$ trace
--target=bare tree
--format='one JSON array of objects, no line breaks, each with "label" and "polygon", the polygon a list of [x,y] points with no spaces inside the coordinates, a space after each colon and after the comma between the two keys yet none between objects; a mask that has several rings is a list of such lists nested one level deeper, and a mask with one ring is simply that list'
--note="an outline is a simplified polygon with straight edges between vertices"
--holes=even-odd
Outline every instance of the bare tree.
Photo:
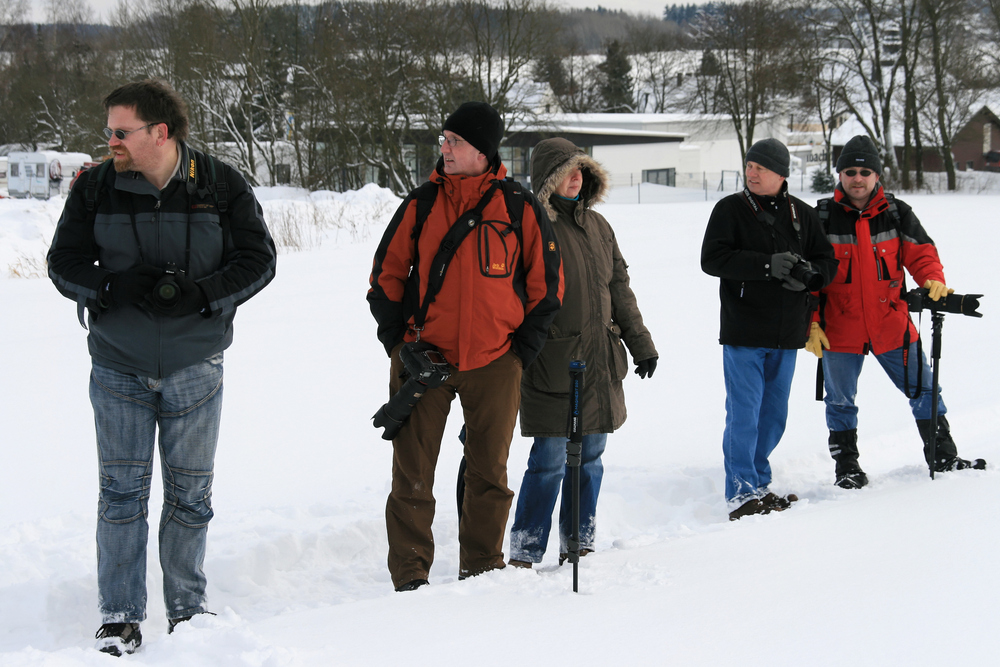
[{"label": "bare tree", "polygon": [[901,62],[897,55],[898,43],[896,36],[899,15],[896,0],[828,0],[831,18],[825,25],[828,39],[837,46],[825,54],[832,62],[850,74],[839,92],[841,100],[849,111],[882,149],[882,161],[890,172],[884,175],[885,180],[896,179],[898,170],[892,129],[894,113],[893,101],[901,71]]},{"label": "bare tree", "polygon": [[913,187],[910,172],[911,165],[915,165],[917,187],[923,187],[923,153],[920,129],[920,121],[917,84],[923,52],[923,30],[925,23],[918,9],[921,0],[898,0],[900,47],[899,54],[903,77],[904,103],[903,108],[904,130],[904,144],[902,152],[901,175],[901,186],[905,191]]},{"label": "bare tree", "polygon": [[736,133],[742,157],[753,142],[755,130],[758,124],[784,110],[796,88],[801,74],[801,47],[797,40],[800,30],[790,5],[782,0],[749,0],[743,3],[722,5],[716,14],[700,13],[695,22],[696,35],[708,48],[714,66],[700,74],[698,95],[710,97],[712,109],[729,115]]},{"label": "bare tree", "polygon": [[994,86],[995,82],[982,77],[985,60],[978,44],[973,39],[973,30],[968,18],[973,12],[968,0],[921,0],[920,8],[926,18],[929,35],[929,52],[931,68],[933,74],[934,128],[947,175],[947,186],[950,191],[957,188],[956,169],[952,153],[953,137],[972,115],[971,106],[986,88]]},{"label": "bare tree", "polygon": [[80,25],[93,23],[95,17],[94,10],[85,0],[45,0],[45,13],[47,24],[71,24]]},{"label": "bare tree", "polygon": [[469,59],[469,73],[475,98],[493,105],[503,117],[508,128],[520,122],[532,126],[536,121],[532,96],[535,90],[520,83],[531,81],[530,70],[535,60],[543,54],[554,30],[545,0],[459,0],[457,4],[465,41],[459,47],[467,52]]},{"label": "bare tree", "polygon": [[627,41],[630,45],[635,66],[635,76],[636,90],[634,95],[638,111],[660,113],[671,110],[683,84],[685,74],[694,74],[695,67],[690,58],[691,52],[680,50],[681,43],[676,33],[664,31],[654,31],[646,25],[630,31]]}]

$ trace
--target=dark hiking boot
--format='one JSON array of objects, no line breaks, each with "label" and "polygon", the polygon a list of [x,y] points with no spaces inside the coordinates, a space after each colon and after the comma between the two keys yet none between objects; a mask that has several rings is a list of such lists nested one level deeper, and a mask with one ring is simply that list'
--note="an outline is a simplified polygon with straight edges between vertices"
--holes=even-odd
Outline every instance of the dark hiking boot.
[{"label": "dark hiking boot", "polygon": [[480,568],[475,570],[460,568],[458,580],[461,581],[497,570],[501,570],[506,568],[506,565],[502,559],[498,559],[494,564]]},{"label": "dark hiking boot", "polygon": [[946,459],[938,457],[934,467],[935,472],[946,472],[967,469],[985,470],[987,465],[984,459],[976,459],[972,461],[963,459],[956,456],[951,458]]},{"label": "dark hiking boot", "polygon": [[[558,563],[560,567],[563,563],[569,560],[570,554],[568,553],[560,553]],[[579,551],[579,555],[581,558],[593,552],[593,550],[585,548]]]},{"label": "dark hiking boot", "polygon": [[763,504],[759,498],[751,498],[729,513],[729,521],[735,521],[747,516],[760,514],[761,515],[769,513],[771,509]]},{"label": "dark hiking boot", "polygon": [[95,648],[101,652],[107,653],[117,657],[135,652],[141,644],[142,638],[138,623],[107,623],[102,625],[95,635],[97,642]]},{"label": "dark hiking boot", "polygon": [[[168,634],[172,634],[176,626],[184,622],[190,621],[193,617],[193,614],[188,616],[172,619],[168,619]],[[206,614],[214,616],[217,615],[214,612],[206,611],[204,612],[198,612],[201,613]]]},{"label": "dark hiking boot", "polygon": [[844,489],[860,489],[868,484],[868,479],[865,473],[860,471],[846,473],[837,475],[835,485]]},{"label": "dark hiking boot", "polygon": [[508,560],[509,565],[516,568],[527,569],[531,569],[533,565],[531,562],[513,559]]},{"label": "dark hiking boot", "polygon": [[763,496],[760,500],[763,505],[771,511],[783,511],[788,508],[799,499],[796,494],[789,494],[786,496],[780,496],[770,492]]},{"label": "dark hiking boot", "polygon": [[415,590],[422,586],[429,585],[428,579],[414,579],[395,588],[395,592],[406,592]]},{"label": "dark hiking boot", "polygon": [[172,634],[176,626],[180,623],[190,621],[192,616],[183,617],[174,619],[168,619],[168,634]]},{"label": "dark hiking boot", "polygon": [[[934,472],[945,472],[970,468],[980,470],[985,469],[987,464],[982,458],[971,461],[960,458],[957,453],[957,447],[950,433],[950,426],[945,416],[941,415],[938,418],[938,430],[936,438],[935,460],[932,464],[928,461]],[[929,443],[932,427],[932,420],[915,420],[923,443]]]},{"label": "dark hiking boot", "polygon": [[857,446],[857,428],[843,431],[830,431],[828,443],[831,455],[835,462],[836,486],[847,489],[858,489],[868,484],[868,479],[858,463],[859,453]]}]

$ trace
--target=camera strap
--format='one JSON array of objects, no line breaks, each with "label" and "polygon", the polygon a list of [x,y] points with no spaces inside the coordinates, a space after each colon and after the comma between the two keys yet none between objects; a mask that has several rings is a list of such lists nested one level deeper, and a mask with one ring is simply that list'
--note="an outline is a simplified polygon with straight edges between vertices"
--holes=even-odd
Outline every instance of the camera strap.
[{"label": "camera strap", "polygon": [[[745,201],[751,209],[758,220],[763,224],[771,228],[776,229],[775,225],[776,219],[774,215],[764,210],[755,197],[745,186],[742,192]],[[800,246],[802,241],[801,232],[801,224],[797,212],[790,196],[787,196],[787,190],[785,194],[788,205],[793,229]]]},{"label": "camera strap", "polygon": [[413,328],[419,341],[429,307],[436,297],[443,285],[445,273],[456,251],[468,234],[482,222],[483,211],[501,184],[500,180],[494,180],[477,205],[473,208],[459,216],[446,233],[432,262],[428,276],[426,289],[423,301],[413,317]]}]

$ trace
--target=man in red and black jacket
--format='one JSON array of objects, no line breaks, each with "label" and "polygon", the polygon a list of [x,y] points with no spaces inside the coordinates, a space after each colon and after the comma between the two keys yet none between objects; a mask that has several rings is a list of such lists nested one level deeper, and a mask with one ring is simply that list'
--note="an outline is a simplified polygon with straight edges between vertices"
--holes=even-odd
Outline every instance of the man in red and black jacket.
[{"label": "man in red and black jacket", "polygon": [[[894,384],[910,398],[910,406],[924,443],[931,437],[932,376],[925,357],[917,348],[918,332],[910,320],[904,290],[904,267],[918,284],[928,289],[930,298],[936,301],[954,291],[947,287],[937,249],[909,205],[885,193],[879,181],[883,167],[873,140],[861,134],[848,141],[837,163],[840,182],[832,199],[820,200],[818,210],[828,212],[823,224],[840,264],[833,281],[820,292],[820,306],[811,325],[808,349],[822,359],[830,453],[836,462],[836,484],[843,488],[862,488],[869,480],[858,463],[856,390],[865,354],[873,353]],[[936,459],[927,463],[937,472],[973,467],[981,470],[986,464],[981,458],[972,462],[959,458],[945,415],[946,408],[939,396]]]}]

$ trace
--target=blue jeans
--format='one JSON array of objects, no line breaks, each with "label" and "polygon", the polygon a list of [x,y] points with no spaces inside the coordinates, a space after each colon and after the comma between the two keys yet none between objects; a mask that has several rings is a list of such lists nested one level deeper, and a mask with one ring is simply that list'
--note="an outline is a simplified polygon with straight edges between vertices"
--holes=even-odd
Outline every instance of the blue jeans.
[{"label": "blue jeans", "polygon": [[789,397],[797,350],[743,347],[723,345],[723,364],[726,389],[726,418],[723,444],[725,471],[725,493],[728,501],[738,501],[763,494],[771,481],[771,470],[768,458],[780,440],[786,425]]},{"label": "blue jeans", "polygon": [[[826,420],[828,428],[833,431],[842,431],[856,429],[858,424],[856,400],[857,386],[865,355],[825,351],[822,358],[825,389]],[[909,401],[913,417],[918,420],[929,420],[931,416],[933,385],[932,372],[923,354],[917,354],[917,342],[910,344],[908,371],[909,394],[913,394],[916,386],[918,369],[923,366],[920,397]],[[903,351],[901,347],[896,349],[874,356],[896,387],[905,394]],[[946,414],[946,408],[939,394],[938,411],[940,415]]]},{"label": "blue jeans", "polygon": [[[547,546],[555,502],[561,487],[562,493],[559,516],[560,552],[566,553],[568,541],[572,534],[571,473],[566,464],[566,437],[536,437],[529,454],[528,465],[519,491],[510,541],[510,559],[534,563],[541,562]],[[601,457],[607,443],[607,433],[586,435],[582,436],[582,462],[580,470],[580,548],[593,549],[596,507],[603,475],[603,465]]]},{"label": "blue jeans", "polygon": [[159,427],[159,445],[164,494],[159,530],[159,551],[167,618],[174,619],[205,612],[205,576],[203,572],[208,523],[212,517],[211,490],[222,403],[223,357],[222,353],[160,379],[136,376],[93,364],[89,395],[94,409],[99,459],[100,485],[97,533],[99,601],[103,622],[141,622],[146,617],[146,556],[148,529],[147,520],[155,435]]}]

